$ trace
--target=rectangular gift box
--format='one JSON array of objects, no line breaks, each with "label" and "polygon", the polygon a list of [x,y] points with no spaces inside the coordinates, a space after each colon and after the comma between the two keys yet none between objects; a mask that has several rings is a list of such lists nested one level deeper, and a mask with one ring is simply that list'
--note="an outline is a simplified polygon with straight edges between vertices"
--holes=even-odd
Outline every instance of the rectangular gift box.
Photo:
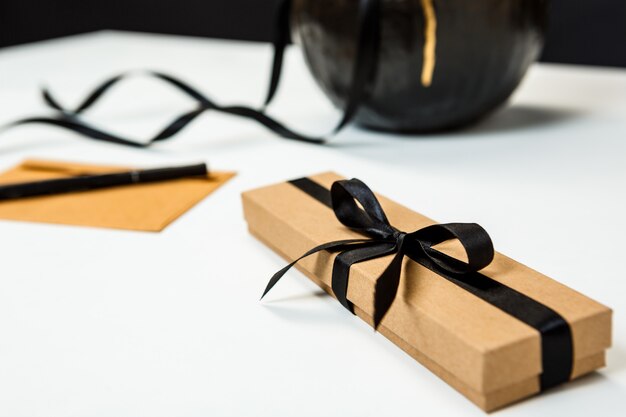
[{"label": "rectangular gift box", "polygon": [[[542,338],[539,331],[405,256],[398,295],[378,328],[382,334],[485,411],[491,411],[540,392],[542,368]],[[333,241],[363,237],[340,223],[331,209],[288,181],[243,193],[244,213],[251,233],[287,260],[292,261],[317,245]],[[581,294],[497,252],[494,259],[482,274],[554,310],[564,318],[571,329],[572,379],[605,366],[605,351],[611,344],[611,310]],[[390,262],[391,255],[352,265],[350,272],[348,298],[360,318],[372,324],[375,281]],[[377,194],[390,223],[399,230],[411,232],[436,223],[430,219]],[[334,254],[322,251],[300,261],[296,267],[331,295],[331,276]],[[329,190],[333,182],[344,178],[332,172],[308,177],[314,182]],[[452,242],[443,242],[436,249],[462,260],[462,250]]]}]

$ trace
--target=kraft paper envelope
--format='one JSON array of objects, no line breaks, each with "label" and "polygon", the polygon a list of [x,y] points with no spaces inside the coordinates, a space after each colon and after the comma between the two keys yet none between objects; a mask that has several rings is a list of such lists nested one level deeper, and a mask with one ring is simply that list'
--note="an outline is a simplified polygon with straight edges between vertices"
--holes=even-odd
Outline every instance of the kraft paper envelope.
[{"label": "kraft paper envelope", "polygon": [[[12,200],[0,201],[0,219],[110,228],[156,232],[160,231],[235,175],[233,172],[211,172],[207,178],[186,178],[153,183],[139,184],[79,192],[45,196],[41,196]],[[20,165],[0,174],[0,184],[42,180],[82,175],[107,173],[129,170],[125,167],[99,166],[54,161],[28,160]]]}]

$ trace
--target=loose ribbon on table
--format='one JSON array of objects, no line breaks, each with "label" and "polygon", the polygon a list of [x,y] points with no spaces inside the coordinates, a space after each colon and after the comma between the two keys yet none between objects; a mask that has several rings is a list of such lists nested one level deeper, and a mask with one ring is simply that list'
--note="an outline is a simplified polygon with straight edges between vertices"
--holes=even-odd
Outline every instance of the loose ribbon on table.
[{"label": "loose ribbon on table", "polygon": [[[292,0],[281,0],[278,5],[275,18],[274,53],[270,82],[264,106],[259,109],[246,106],[225,106],[219,104],[188,84],[172,76],[155,71],[131,72],[115,76],[105,81],[83,100],[81,104],[74,109],[63,107],[47,88],[42,91],[42,96],[47,105],[59,113],[52,117],[34,117],[21,119],[4,126],[4,129],[27,124],[46,124],[70,130],[90,139],[123,145],[142,148],[148,147],[155,143],[169,139],[182,130],[200,115],[207,111],[215,111],[236,116],[255,121],[283,138],[315,144],[323,144],[327,139],[323,136],[312,136],[297,132],[266,113],[266,108],[272,101],[277,91],[282,73],[284,53],[290,38],[290,16]],[[142,141],[124,137],[92,125],[81,119],[80,115],[93,106],[104,94],[121,81],[138,73],[154,77],[169,84],[190,97],[198,103],[196,108],[177,117],[164,128],[154,137]],[[330,135],[339,132],[352,120],[361,106],[371,95],[375,82],[378,60],[380,36],[380,0],[359,0],[357,17],[357,34],[354,64],[342,118]]]},{"label": "loose ribbon on table", "polygon": [[[332,268],[331,289],[338,301],[354,314],[353,304],[348,300],[348,289],[350,269],[352,265],[388,255],[393,255],[387,267],[376,280],[374,292],[374,308],[373,317],[374,329],[378,327],[396,299],[400,283],[403,260],[405,256],[476,296],[536,329],[540,333],[543,371],[540,378],[541,390],[569,381],[571,375],[573,360],[573,344],[570,326],[564,318],[547,306],[509,287],[478,272],[490,264],[494,257],[494,247],[488,234],[479,224],[469,223],[434,224],[412,232],[404,232],[392,226],[374,193],[358,179],[336,181],[329,190],[306,177],[289,182],[294,186],[333,210],[336,217],[344,226],[363,235],[363,238],[339,240],[322,244],[311,249],[272,276],[261,298],[265,296],[289,270],[302,259],[321,251],[337,252]],[[456,259],[434,248],[437,244],[456,238],[463,247],[467,256],[467,262]]]}]

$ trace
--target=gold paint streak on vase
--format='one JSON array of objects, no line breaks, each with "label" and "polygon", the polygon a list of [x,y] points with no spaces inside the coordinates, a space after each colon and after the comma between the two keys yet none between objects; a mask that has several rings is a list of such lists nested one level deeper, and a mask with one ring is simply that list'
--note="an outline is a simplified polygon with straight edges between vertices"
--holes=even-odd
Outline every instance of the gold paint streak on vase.
[{"label": "gold paint streak on vase", "polygon": [[425,41],[423,48],[423,61],[421,77],[421,82],[424,87],[429,87],[432,83],[436,61],[436,44],[437,40],[436,36],[437,26],[437,19],[434,7],[433,0],[421,0],[425,23],[424,32]]}]

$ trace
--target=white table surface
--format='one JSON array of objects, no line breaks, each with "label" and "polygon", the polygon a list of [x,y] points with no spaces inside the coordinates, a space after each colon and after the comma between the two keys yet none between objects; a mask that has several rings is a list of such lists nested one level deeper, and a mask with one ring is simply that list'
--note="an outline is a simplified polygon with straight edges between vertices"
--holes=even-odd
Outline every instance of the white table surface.
[{"label": "white table surface", "polygon": [[[145,151],[89,141],[52,127],[28,126],[0,134],[0,170],[32,157],[112,164],[151,166],[207,160],[216,169],[238,170],[238,176],[159,234],[0,221],[0,416],[390,416],[485,415],[479,409],[319,290],[299,272],[290,273],[262,304],[258,300],[267,280],[284,262],[247,233],[240,202],[241,191],[330,169],[365,180],[372,188],[439,221],[476,221],[489,230],[497,249],[614,308],[614,346],[609,352],[607,369],[496,413],[502,416],[618,416],[626,410],[626,349],[624,252],[626,233],[626,71],[551,65],[535,65],[508,106],[482,124],[466,131],[434,136],[396,137],[348,128],[324,148],[282,140],[249,121],[207,113],[175,139]],[[263,97],[272,53],[269,45],[152,35],[104,32],[0,50],[0,125],[22,116],[49,113],[39,100],[38,87],[46,82],[66,104],[74,104],[104,77],[129,69],[159,69],[185,78],[220,102],[259,104]],[[136,78],[117,89],[89,114],[89,119],[136,137],[147,137],[194,103],[155,80]],[[284,82],[272,113],[304,131],[323,133],[333,126],[338,116],[314,85],[296,48],[288,52]]]}]

